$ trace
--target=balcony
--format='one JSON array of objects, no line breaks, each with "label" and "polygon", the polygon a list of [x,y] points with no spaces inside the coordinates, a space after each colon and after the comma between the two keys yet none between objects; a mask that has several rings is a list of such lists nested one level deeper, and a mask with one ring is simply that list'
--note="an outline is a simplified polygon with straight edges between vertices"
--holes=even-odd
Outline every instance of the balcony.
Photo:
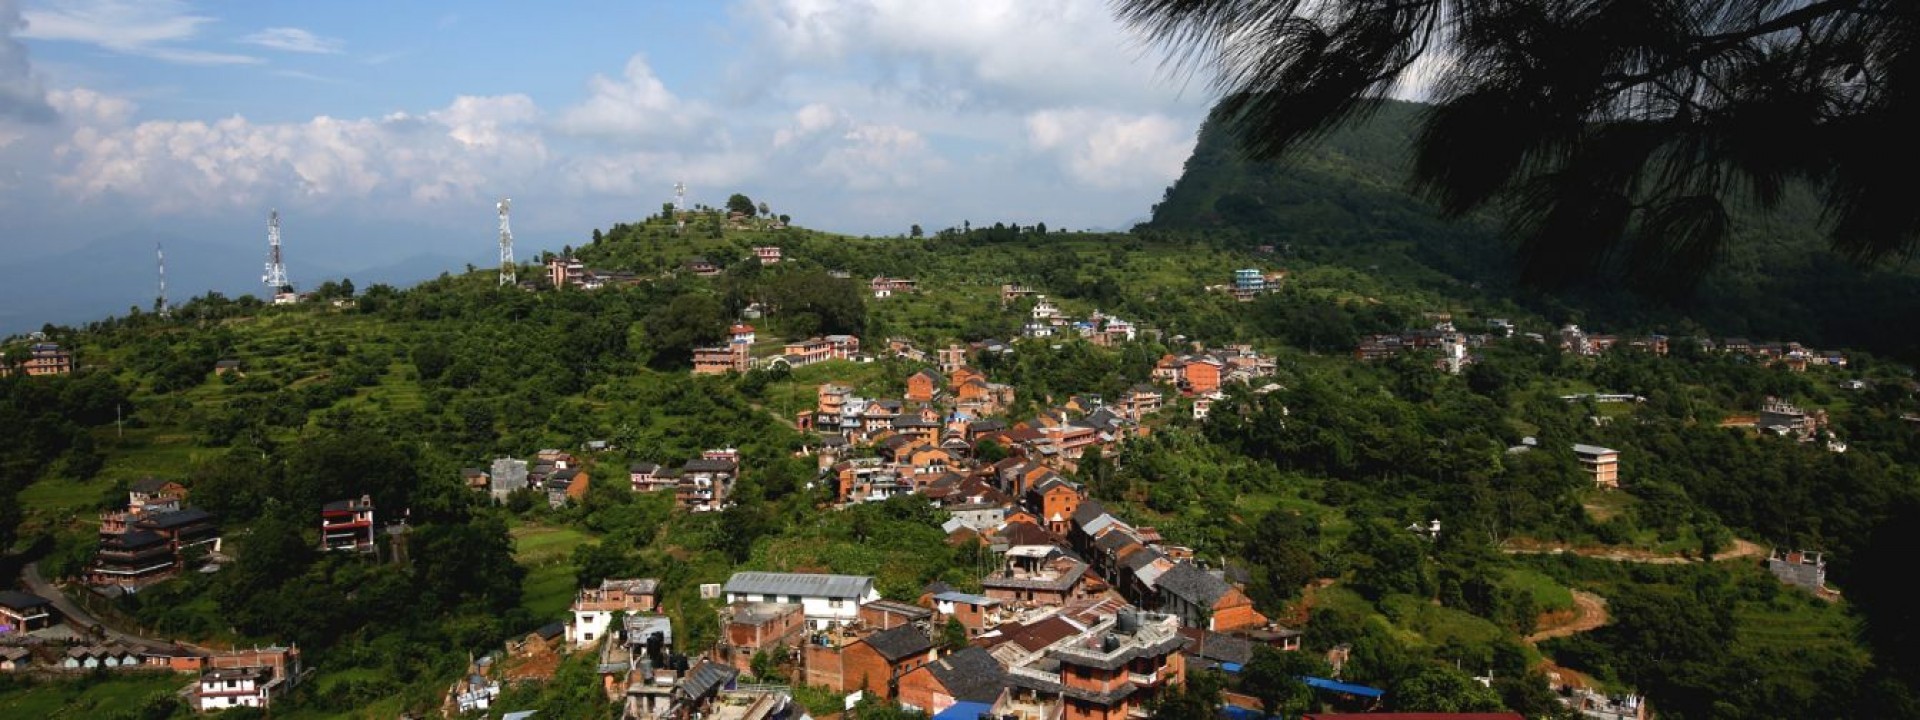
[{"label": "balcony", "polygon": [[1129,681],[1138,686],[1150,686],[1158,684],[1163,676],[1157,671],[1149,673],[1129,672],[1128,677]]}]

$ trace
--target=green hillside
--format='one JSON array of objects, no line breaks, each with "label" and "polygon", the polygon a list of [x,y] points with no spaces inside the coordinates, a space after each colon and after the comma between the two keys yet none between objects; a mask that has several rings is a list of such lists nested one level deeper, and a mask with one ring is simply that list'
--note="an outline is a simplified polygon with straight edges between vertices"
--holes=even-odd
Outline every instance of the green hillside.
[{"label": "green hillside", "polygon": [[[1100,309],[1161,332],[1109,348],[1070,338],[1017,341],[1012,357],[976,360],[991,379],[1018,389],[1010,420],[1025,420],[1074,393],[1117,397],[1188,341],[1251,344],[1277,361],[1271,393],[1235,389],[1200,423],[1184,399],[1151,421],[1153,433],[1071,474],[1093,497],[1196,554],[1233,567],[1262,611],[1306,626],[1308,648],[1356,647],[1345,678],[1388,687],[1396,709],[1503,706],[1540,716],[1554,707],[1534,669],[1544,655],[1617,688],[1643,689],[1675,717],[1708,717],[1721,701],[1733,716],[1806,715],[1825,707],[1867,707],[1847,689],[1876,679],[1855,629],[1882,573],[1853,559],[1915,487],[1920,443],[1897,419],[1919,409],[1896,367],[1880,364],[1794,373],[1733,356],[1680,350],[1665,358],[1624,351],[1583,358],[1527,341],[1496,343],[1462,376],[1437,372],[1426,355],[1359,364],[1348,354],[1358,333],[1399,331],[1440,310],[1467,321],[1503,314],[1541,331],[1548,319],[1499,289],[1500,261],[1479,230],[1450,236],[1483,274],[1480,288],[1447,271],[1421,228],[1442,228],[1383,180],[1359,198],[1403,198],[1379,213],[1407,227],[1375,263],[1345,230],[1369,219],[1328,220],[1324,241],[1261,253],[1271,239],[1230,228],[1083,234],[999,223],[934,230],[923,237],[851,237],[697,211],[683,228],[666,214],[614,225],[568,249],[585,265],[623,278],[602,289],[552,288],[538,264],[518,269],[531,288],[500,287],[490,271],[446,275],[413,288],[331,288],[331,296],[284,307],[203,295],[163,318],[142,313],[51,332],[79,366],[71,377],[0,379],[0,513],[9,576],[30,560],[51,578],[79,573],[97,543],[98,511],[124,503],[129,484],[149,474],[186,484],[192,503],[217,514],[232,562],[102,604],[114,626],[211,645],[298,642],[319,674],[274,711],[294,718],[385,717],[432,710],[471,657],[562,616],[576,586],[611,576],[658,576],[682,646],[705,647],[716,637],[715,606],[696,592],[741,568],[869,574],[887,597],[911,601],[932,580],[975,591],[990,556],[939,531],[944,513],[913,497],[834,510],[792,419],[822,382],[845,382],[874,397],[897,397],[921,363],[884,356],[888,337],[908,338],[923,349],[1018,334],[1034,298],[1001,302],[1001,284],[1027,285],[1078,318]],[[718,340],[756,304],[760,355],[815,333],[859,333],[876,360],[707,377],[687,372],[691,348]],[[734,508],[709,514],[678,511],[667,496],[627,490],[630,462],[680,463],[711,447],[738,447],[746,468]],[[594,481],[584,498],[556,509],[530,491],[497,506],[461,484],[461,469],[551,448],[577,453]],[[98,717],[102,698],[147,698],[141,717],[186,716],[153,678],[29,681],[0,678],[0,705],[60,717]],[[1829,549],[1848,602],[1801,598],[1745,560],[1686,562],[1739,538]],[[318,551],[317,505],[366,493],[383,509],[407,508],[410,531],[378,560]],[[1829,410],[1849,452],[1716,427],[1770,395]],[[553,682],[512,691],[501,705],[563,718],[606,715],[588,666],[566,662]],[[1623,629],[1539,647],[1523,640],[1546,613],[1565,612],[1573,589],[1600,592],[1622,608]],[[1620,549],[1685,563],[1669,569],[1499,552],[1509,541]],[[1626,491],[1599,492],[1562,448],[1579,441],[1622,449]],[[1283,290],[1243,304],[1216,289],[1243,267],[1288,271]],[[1598,406],[1558,396],[1593,391],[1644,394],[1647,403]],[[879,275],[916,279],[919,291],[875,299],[866,282]],[[1677,622],[1712,621],[1685,645],[1659,645]],[[1431,546],[1403,528],[1437,518],[1449,529]],[[750,253],[756,245],[779,245],[787,260],[763,267]],[[1833,668],[1827,686],[1798,679],[1807,665]],[[1461,670],[1494,669],[1496,689],[1480,688]],[[698,255],[725,269],[709,278],[684,265]],[[818,713],[839,699],[808,691],[801,696]],[[1665,621],[1667,601],[1701,610]],[[1533,436],[1541,452],[1508,451]],[[0,343],[15,358],[26,338]]]},{"label": "green hillside", "polygon": [[1888,330],[1920,315],[1920,276],[1911,262],[1876,268],[1860,268],[1828,252],[1820,225],[1820,209],[1808,193],[1792,194],[1774,214],[1738,213],[1734,238],[1718,264],[1690,294],[1661,300],[1622,291],[1622,268],[1607,269],[1587,284],[1546,293],[1515,286],[1512,257],[1494,212],[1455,222],[1440,220],[1431,205],[1406,192],[1409,148],[1423,110],[1417,103],[1383,102],[1367,120],[1337,131],[1280,162],[1249,162],[1224,124],[1208,121],[1182,176],[1167,192],[1142,230],[1228,239],[1237,247],[1276,246],[1286,261],[1341,265],[1377,275],[1396,287],[1416,287],[1489,306],[1516,305],[1554,322],[1573,322],[1611,332],[1657,332],[1799,341],[1815,347],[1852,347],[1911,360],[1920,359],[1920,340]]}]

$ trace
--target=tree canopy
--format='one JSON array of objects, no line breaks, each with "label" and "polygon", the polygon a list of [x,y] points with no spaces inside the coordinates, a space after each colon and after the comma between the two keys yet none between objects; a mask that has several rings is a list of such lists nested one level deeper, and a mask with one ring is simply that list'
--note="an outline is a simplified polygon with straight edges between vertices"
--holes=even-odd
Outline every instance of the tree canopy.
[{"label": "tree canopy", "polygon": [[1274,158],[1377,106],[1369,100],[1396,91],[1422,94],[1434,104],[1416,138],[1413,185],[1451,215],[1501,208],[1519,246],[1522,277],[1545,284],[1569,283],[1597,269],[1621,271],[1648,289],[1685,287],[1719,256],[1731,232],[1730,207],[1776,208],[1793,187],[1805,185],[1821,196],[1830,245],[1846,256],[1873,261],[1912,252],[1920,235],[1920,209],[1880,178],[1895,177],[1915,155],[1915,88],[1920,6],[1891,0],[1501,0],[1469,3],[1438,0],[1123,0],[1119,17],[1187,60],[1209,67],[1226,99],[1216,111],[1238,127],[1253,154]]}]

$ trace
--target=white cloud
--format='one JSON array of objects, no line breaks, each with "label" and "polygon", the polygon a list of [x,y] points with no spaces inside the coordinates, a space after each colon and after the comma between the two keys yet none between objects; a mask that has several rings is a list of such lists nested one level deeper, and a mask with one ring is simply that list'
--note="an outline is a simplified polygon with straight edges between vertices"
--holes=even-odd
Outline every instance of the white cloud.
[{"label": "white cloud", "polygon": [[67,90],[57,90],[49,94],[48,100],[70,123],[85,127],[113,127],[123,125],[130,119],[137,106],[128,99],[107,95],[85,88],[75,88]]},{"label": "white cloud", "polygon": [[560,118],[558,128],[569,133],[637,141],[689,138],[699,128],[707,126],[712,114],[704,103],[684,100],[672,93],[654,73],[643,55],[634,55],[629,60],[621,77],[616,79],[597,74],[588,81],[590,97],[566,111]]},{"label": "white cloud", "polygon": [[78,116],[89,118],[54,153],[68,165],[56,182],[84,198],[112,195],[138,200],[157,211],[170,212],[255,205],[296,195],[317,202],[365,201],[374,206],[425,204],[482,197],[543,167],[549,155],[544,141],[530,125],[538,113],[526,96],[460,97],[447,107],[419,116],[396,114],[380,118],[340,119],[323,116],[299,123],[255,123],[238,115],[215,121],[150,121],[127,126],[130,104],[83,90],[56,96]]},{"label": "white cloud", "polygon": [[877,87],[915,104],[946,109],[1022,112],[1057,105],[1126,106],[1178,104],[1183,88],[1162,70],[1161,57],[1114,21],[1106,4],[1097,0],[981,0],[933,5],[915,0],[744,0],[733,15],[759,28],[758,44],[776,59],[748,58],[773,75],[799,75],[811,70],[873,69]]},{"label": "white cloud", "polygon": [[1037,111],[1026,118],[1029,146],[1055,156],[1071,177],[1088,185],[1101,188],[1145,187],[1163,187],[1178,176],[1197,139],[1190,126],[1161,115],[1129,115],[1082,109]]},{"label": "white cloud", "polygon": [[[26,25],[14,0],[0,0],[0,122],[13,121],[44,123],[53,120],[53,108],[47,103],[45,90],[33,72],[26,47],[13,36]],[[0,126],[0,148],[22,137],[19,131]]]},{"label": "white cloud", "polygon": [[259,63],[261,59],[251,56],[198,50],[176,44],[194,39],[204,25],[214,22],[213,18],[192,14],[180,0],[60,0],[47,7],[23,12],[28,27],[21,37],[44,40],[78,42],[98,46],[115,52],[181,64],[210,65]]},{"label": "white cloud", "polygon": [[241,42],[281,51],[312,54],[340,54],[343,43],[339,39],[322,37],[300,28],[286,27],[272,27],[241,37]]}]

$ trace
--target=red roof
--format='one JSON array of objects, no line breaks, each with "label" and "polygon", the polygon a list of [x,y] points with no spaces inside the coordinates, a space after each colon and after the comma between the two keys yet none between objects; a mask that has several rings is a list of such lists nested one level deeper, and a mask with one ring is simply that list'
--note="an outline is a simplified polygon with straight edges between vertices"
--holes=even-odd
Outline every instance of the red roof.
[{"label": "red roof", "polygon": [[1521,714],[1505,712],[1473,712],[1457,713],[1435,712],[1412,712],[1408,713],[1310,713],[1302,716],[1302,720],[1526,720]]}]

